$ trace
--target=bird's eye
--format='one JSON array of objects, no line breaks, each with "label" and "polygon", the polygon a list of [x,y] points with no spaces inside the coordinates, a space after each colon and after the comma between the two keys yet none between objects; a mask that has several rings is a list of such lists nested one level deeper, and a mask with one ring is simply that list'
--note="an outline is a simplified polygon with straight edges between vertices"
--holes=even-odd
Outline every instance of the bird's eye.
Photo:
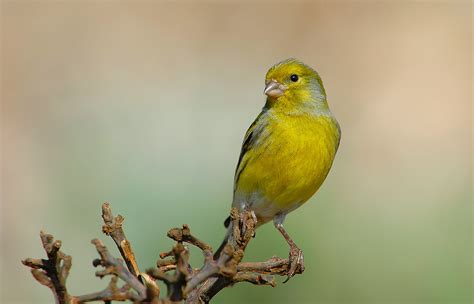
[{"label": "bird's eye", "polygon": [[293,73],[290,77],[290,80],[293,82],[297,82],[299,78],[298,75],[294,74]]}]

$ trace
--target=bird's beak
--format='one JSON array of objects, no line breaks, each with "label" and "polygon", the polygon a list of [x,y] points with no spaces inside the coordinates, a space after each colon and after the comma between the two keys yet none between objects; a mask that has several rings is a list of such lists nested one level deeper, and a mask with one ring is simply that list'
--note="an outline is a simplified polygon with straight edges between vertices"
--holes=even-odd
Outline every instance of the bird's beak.
[{"label": "bird's beak", "polygon": [[282,96],[287,88],[287,87],[274,80],[270,80],[266,82],[266,85],[263,93],[270,97],[275,98]]}]

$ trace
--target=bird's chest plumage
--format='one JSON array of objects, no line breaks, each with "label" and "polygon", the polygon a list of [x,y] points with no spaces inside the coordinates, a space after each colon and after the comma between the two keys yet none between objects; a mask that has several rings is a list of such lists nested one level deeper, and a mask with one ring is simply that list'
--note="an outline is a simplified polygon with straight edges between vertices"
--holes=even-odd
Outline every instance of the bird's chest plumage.
[{"label": "bird's chest plumage", "polygon": [[338,139],[338,131],[333,119],[329,117],[322,116],[320,117],[297,117],[283,120],[275,119],[269,121],[262,132],[261,138],[255,142],[252,153],[246,160],[245,167],[236,183],[234,199],[234,204],[248,203],[260,218],[271,218],[277,213],[286,213],[296,208],[309,199],[318,189],[326,177],[332,164],[337,147]]}]

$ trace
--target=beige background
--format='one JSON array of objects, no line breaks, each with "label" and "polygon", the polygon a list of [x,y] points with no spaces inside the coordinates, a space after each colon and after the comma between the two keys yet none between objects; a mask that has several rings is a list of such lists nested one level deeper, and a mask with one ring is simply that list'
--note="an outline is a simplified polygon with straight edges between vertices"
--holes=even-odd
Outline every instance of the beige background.
[{"label": "beige background", "polygon": [[[2,125],[1,303],[52,303],[50,291],[36,283],[19,259],[44,256],[37,233],[43,228],[63,241],[63,250],[74,256],[69,288],[73,295],[97,290],[106,284],[93,276],[92,260],[97,255],[89,241],[96,236],[111,243],[100,231],[100,203],[110,201],[114,210],[126,216],[126,229],[142,269],[153,266],[160,252],[169,249],[172,243],[164,234],[170,228],[187,222],[197,235],[217,246],[224,234],[222,225],[231,201],[233,173],[244,132],[262,107],[264,76],[269,66],[288,57],[297,57],[321,72],[331,107],[340,122],[343,136],[336,162],[324,186],[308,204],[288,216],[286,227],[305,252],[306,273],[274,288],[242,285],[223,291],[216,299],[216,303],[464,303],[472,301],[472,214],[471,210],[472,136],[472,2],[395,2],[244,3],[191,3],[76,1],[1,1]],[[245,258],[250,261],[287,254],[286,244],[270,224],[260,229]],[[195,266],[202,262],[198,252],[192,252]]]}]

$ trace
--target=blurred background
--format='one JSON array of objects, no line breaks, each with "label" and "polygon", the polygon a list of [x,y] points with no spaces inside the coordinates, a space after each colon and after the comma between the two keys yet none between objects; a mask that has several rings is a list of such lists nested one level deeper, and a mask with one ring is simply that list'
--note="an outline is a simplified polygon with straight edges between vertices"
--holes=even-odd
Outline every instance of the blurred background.
[{"label": "blurred background", "polygon": [[[231,204],[234,170],[245,131],[264,105],[264,75],[270,66],[289,57],[296,57],[318,70],[324,80],[331,108],[341,124],[343,138],[333,169],[317,195],[287,218],[286,228],[305,253],[306,273],[274,288],[239,284],[220,293],[214,303],[472,303],[472,108],[472,2],[411,2],[227,3],[195,3],[76,1],[1,1],[2,79],[1,299],[2,303],[52,303],[51,291],[37,283],[19,260],[28,257],[45,257],[38,235],[41,228],[63,241],[63,251],[74,256],[68,287],[73,295],[100,290],[109,281],[95,278],[91,262],[97,255],[89,240],[99,236],[115,255],[119,255],[111,241],[101,233],[100,205],[110,201],[113,211],[126,216],[125,229],[142,269],[155,265],[159,252],[168,250],[174,243],[165,236],[168,229],[187,223],[196,235],[217,247],[224,235],[223,223]],[[288,246],[272,225],[264,225],[250,244],[244,260],[255,261],[288,254]],[[192,251],[192,261],[197,267],[202,261],[200,252]]]}]

